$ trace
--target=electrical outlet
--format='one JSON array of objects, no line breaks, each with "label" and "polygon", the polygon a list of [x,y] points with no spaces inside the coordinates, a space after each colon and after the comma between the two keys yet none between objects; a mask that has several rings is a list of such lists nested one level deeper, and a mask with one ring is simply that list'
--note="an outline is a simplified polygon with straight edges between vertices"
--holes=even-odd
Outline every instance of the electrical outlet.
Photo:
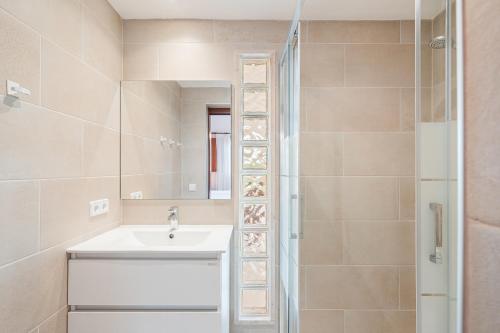
[{"label": "electrical outlet", "polygon": [[92,217],[104,214],[108,212],[109,212],[109,199],[105,198],[89,202],[89,211],[90,217]]}]

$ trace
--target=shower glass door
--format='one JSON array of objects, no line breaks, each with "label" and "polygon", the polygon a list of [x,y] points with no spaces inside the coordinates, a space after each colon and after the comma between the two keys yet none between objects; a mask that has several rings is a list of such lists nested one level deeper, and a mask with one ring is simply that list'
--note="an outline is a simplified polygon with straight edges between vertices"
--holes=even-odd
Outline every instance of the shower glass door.
[{"label": "shower glass door", "polygon": [[417,177],[416,181],[417,229],[417,333],[452,333],[461,332],[460,310],[461,306],[461,247],[459,243],[461,239],[461,183],[461,169],[459,139],[461,124],[460,117],[457,117],[457,69],[456,6],[453,0],[420,0],[420,8],[417,12],[417,41],[420,40],[420,47],[417,51],[416,128],[417,144]]}]

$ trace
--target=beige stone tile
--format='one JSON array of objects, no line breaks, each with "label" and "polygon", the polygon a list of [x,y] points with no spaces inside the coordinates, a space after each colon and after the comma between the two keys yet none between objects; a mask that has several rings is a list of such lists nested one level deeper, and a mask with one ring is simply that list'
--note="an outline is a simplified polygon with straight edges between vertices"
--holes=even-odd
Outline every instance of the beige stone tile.
[{"label": "beige stone tile", "polygon": [[340,310],[302,310],[300,313],[300,331],[306,333],[324,333],[328,332],[335,333],[344,333],[344,312]]},{"label": "beige stone tile", "polygon": [[397,221],[393,222],[381,221],[351,221],[344,223],[344,237],[343,241],[344,249],[344,264],[351,264],[393,265],[412,265],[415,261],[415,251],[414,232],[415,226],[413,222],[405,222]]},{"label": "beige stone tile", "polygon": [[303,224],[303,238],[301,241],[301,265],[333,265],[342,263],[342,231],[343,227],[341,222],[315,221],[305,221]]},{"label": "beige stone tile", "polygon": [[0,320],[3,332],[27,332],[67,304],[67,272],[65,247],[60,246],[3,267],[0,271],[0,313]]},{"label": "beige stone tile", "polygon": [[85,176],[119,176],[119,162],[120,140],[118,132],[94,125],[90,124],[84,124],[83,151],[83,167]]},{"label": "beige stone tile", "polygon": [[414,266],[399,267],[400,291],[400,309],[409,310],[414,310],[416,307],[416,275]]},{"label": "beige stone tile", "polygon": [[371,87],[410,87],[414,86],[414,47],[411,45],[396,45],[346,45],[345,56],[345,82],[346,86]]},{"label": "beige stone tile", "polygon": [[300,145],[301,149],[300,160],[300,166],[301,174],[309,176],[334,175],[342,175],[342,145],[343,143],[342,134],[338,133],[301,133],[301,140]]},{"label": "beige stone tile", "polygon": [[340,205],[339,201],[335,200],[337,193],[339,193],[339,186],[340,178],[332,177],[306,177],[308,178],[303,178],[305,183],[305,196],[304,201],[305,209],[304,218],[311,220],[332,220],[340,215]]},{"label": "beige stone tile", "polygon": [[101,24],[109,30],[120,40],[122,39],[122,20],[120,16],[106,0],[83,0],[83,3],[89,10],[98,20]]},{"label": "beige stone tile", "polygon": [[[414,131],[415,127],[415,90],[412,88],[401,88],[401,131]],[[420,122],[432,122],[432,92],[431,88],[421,88],[421,109]]]},{"label": "beige stone tile", "polygon": [[301,85],[305,87],[338,86],[344,86],[344,46],[340,45],[327,45],[303,44],[301,51]]},{"label": "beige stone tile", "polygon": [[303,90],[303,108],[306,119],[306,130],[312,131],[398,131],[400,126],[400,102],[399,89],[375,88],[308,88]]},{"label": "beige stone tile", "polygon": [[185,224],[234,224],[234,213],[233,202],[229,200],[156,200],[140,201],[131,200],[123,202],[123,224],[164,224],[166,215],[170,206],[179,206],[179,211],[180,221]]},{"label": "beige stone tile", "polygon": [[[415,25],[413,20],[402,20],[401,23],[401,43],[415,43]],[[421,25],[421,44],[428,44],[432,38],[432,20],[422,20]]]},{"label": "beige stone tile", "polygon": [[243,21],[219,20],[213,22],[214,26],[214,42],[224,43],[261,42],[277,43],[281,44],[285,42],[287,38],[290,24],[290,21]]},{"label": "beige stone tile", "polygon": [[48,0],[28,0],[20,1],[4,0],[0,0],[0,7],[4,10],[15,16],[15,17],[39,32],[41,31],[44,15],[41,15],[47,8],[46,4]]},{"label": "beige stone tile", "polygon": [[401,220],[411,220],[415,219],[415,177],[400,177],[399,180],[399,197],[400,195],[399,204],[399,215]]},{"label": "beige stone tile", "polygon": [[71,53],[78,57],[81,57],[82,51],[82,7],[80,1],[72,0],[44,0],[45,4],[43,14],[43,18],[41,30],[44,37],[61,47],[66,51]]},{"label": "beige stone tile", "polygon": [[431,87],[432,85],[433,66],[432,49],[426,45],[422,45],[421,50],[421,86],[424,87]]},{"label": "beige stone tile", "polygon": [[158,79],[159,63],[159,51],[157,45],[139,44],[124,44],[123,49],[123,76],[124,80],[153,80]]},{"label": "beige stone tile", "polygon": [[213,22],[209,20],[124,20],[124,43],[206,43],[213,42]]},{"label": "beige stone tile", "polygon": [[174,44],[161,44],[159,54],[159,78],[162,80],[231,80],[233,79],[238,59],[235,55],[236,46],[227,44],[201,43],[192,43]]},{"label": "beige stone tile", "polygon": [[398,306],[398,269],[394,267],[356,266],[358,267],[338,266],[309,266],[306,271],[306,304],[307,308],[321,309],[396,309]]},{"label": "beige stone tile", "polygon": [[65,307],[53,315],[43,323],[39,326],[39,333],[66,333],[67,325],[67,315],[68,311],[66,307]]},{"label": "beige stone tile", "polygon": [[121,139],[121,175],[136,175],[144,173],[144,148],[143,139],[139,137],[131,135],[122,134]]},{"label": "beige stone tile", "polygon": [[400,21],[311,21],[309,24],[308,42],[311,43],[400,43]]},{"label": "beige stone tile", "polygon": [[[74,238],[80,235],[94,231],[110,225],[116,225],[120,220],[119,177],[60,180],[41,181],[41,201],[40,205],[41,223],[41,247],[44,249]],[[94,217],[89,217],[89,201],[94,200],[108,198],[110,206],[110,211],[106,214]]]},{"label": "beige stone tile", "polygon": [[414,333],[416,329],[416,313],[413,311],[345,311],[345,333]]},{"label": "beige stone tile", "polygon": [[53,110],[72,115],[87,120],[99,123],[115,129],[119,129],[119,101],[120,95],[119,84],[110,80],[91,68],[44,39],[42,49],[43,49],[42,60],[43,65],[42,80],[43,91],[42,102],[44,106]]},{"label": "beige stone tile", "polygon": [[121,39],[116,38],[114,34],[104,27],[101,24],[95,16],[88,12],[88,8],[84,12],[84,19],[83,58],[85,62],[98,70],[109,78],[115,81],[120,81],[122,78],[122,44]]},{"label": "beige stone tile", "polygon": [[339,191],[334,201],[340,201],[341,209],[338,216],[343,219],[356,219],[360,220],[365,219],[373,220],[388,219],[396,219],[398,215],[398,182],[396,178],[390,177],[346,177],[341,179]]},{"label": "beige stone tile", "polygon": [[368,175],[414,175],[415,162],[414,157],[415,153],[414,134],[409,132],[405,133],[348,133],[344,134],[344,175],[353,175],[357,176]]},{"label": "beige stone tile", "polygon": [[81,176],[81,159],[82,149],[81,145],[82,129],[81,122],[34,105],[21,102],[12,107],[5,104],[0,104],[0,156],[2,156],[2,163],[0,167],[0,179],[4,180],[21,179]]},{"label": "beige stone tile", "polygon": [[466,229],[465,280],[465,332],[472,333],[485,333],[495,331],[500,325],[500,318],[497,311],[500,307],[500,300],[498,297],[500,290],[500,286],[498,282],[498,276],[500,276],[500,267],[497,260],[500,256],[500,228],[493,226],[482,224],[468,219],[466,222]]},{"label": "beige stone tile", "polygon": [[6,80],[11,80],[20,83],[22,86],[31,90],[31,96],[20,95],[20,99],[31,103],[40,104],[40,98],[40,36],[29,28],[18,21],[0,8],[0,43],[2,46],[2,51],[0,55],[0,85],[0,95],[6,95]]},{"label": "beige stone tile", "polygon": [[29,255],[38,251],[39,241],[39,194],[39,187],[38,183],[29,181],[25,182],[10,181],[12,182],[0,182],[0,266],[7,263]]}]

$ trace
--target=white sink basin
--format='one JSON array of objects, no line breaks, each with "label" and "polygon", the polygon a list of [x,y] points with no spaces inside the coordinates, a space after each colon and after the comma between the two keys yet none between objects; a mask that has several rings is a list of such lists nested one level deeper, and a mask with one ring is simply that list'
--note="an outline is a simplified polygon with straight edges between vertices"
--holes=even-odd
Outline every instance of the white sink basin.
[{"label": "white sink basin", "polygon": [[84,256],[141,256],[154,257],[158,255],[162,256],[167,255],[173,255],[177,256],[182,255],[188,256],[192,254],[213,256],[227,251],[229,247],[233,226],[223,225],[180,225],[178,229],[172,232],[169,225],[147,225],[143,226],[135,225],[127,225],[118,227],[86,241],[69,248],[67,252],[73,255]]}]

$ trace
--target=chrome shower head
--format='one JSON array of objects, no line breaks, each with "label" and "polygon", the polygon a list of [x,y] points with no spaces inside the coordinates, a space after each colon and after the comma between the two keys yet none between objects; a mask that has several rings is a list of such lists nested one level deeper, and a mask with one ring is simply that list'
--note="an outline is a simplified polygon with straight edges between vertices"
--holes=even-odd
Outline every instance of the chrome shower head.
[{"label": "chrome shower head", "polygon": [[446,47],[446,37],[444,36],[438,36],[434,38],[429,42],[429,47],[431,47],[433,49],[442,49]]}]

